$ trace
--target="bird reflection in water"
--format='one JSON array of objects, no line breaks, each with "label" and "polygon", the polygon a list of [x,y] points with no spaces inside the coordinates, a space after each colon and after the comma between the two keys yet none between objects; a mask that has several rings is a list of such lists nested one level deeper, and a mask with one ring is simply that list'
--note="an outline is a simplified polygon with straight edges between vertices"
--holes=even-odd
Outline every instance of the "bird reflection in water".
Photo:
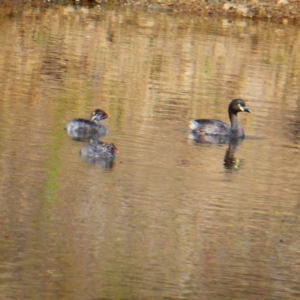
[{"label": "bird reflection in water", "polygon": [[225,153],[224,160],[224,168],[228,170],[239,170],[241,165],[241,160],[234,155],[236,150],[242,143],[244,139],[243,137],[222,136],[214,135],[198,135],[192,132],[191,132],[189,137],[193,140],[193,142],[198,144],[205,145],[228,145],[228,147]]},{"label": "bird reflection in water", "polygon": [[99,168],[106,169],[110,169],[114,168],[116,164],[114,161],[100,158],[95,158],[82,155],[81,156],[81,151],[79,154],[81,158],[82,161],[87,164],[92,165],[96,165],[101,167]]}]

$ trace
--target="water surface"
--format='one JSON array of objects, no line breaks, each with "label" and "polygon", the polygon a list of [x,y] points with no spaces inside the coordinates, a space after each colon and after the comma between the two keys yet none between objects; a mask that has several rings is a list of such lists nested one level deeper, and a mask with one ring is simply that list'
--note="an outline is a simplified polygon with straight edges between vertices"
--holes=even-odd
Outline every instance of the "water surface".
[{"label": "water surface", "polygon": [[[300,299],[299,242],[299,138],[300,118],[299,103],[300,41],[298,27],[239,20],[211,19],[120,9],[107,4],[102,6],[0,6],[0,103],[1,237],[1,275],[0,288],[3,299],[259,299]],[[65,123],[75,117],[87,118],[96,107],[110,113],[110,119],[103,121],[109,131],[103,140],[114,143],[120,151],[111,169],[84,163],[78,153],[85,143],[71,140],[63,131]],[[214,118],[228,122],[227,107],[230,99],[244,98],[252,114],[240,114],[239,118],[247,137],[238,145],[198,143],[189,137],[188,118]]]}]

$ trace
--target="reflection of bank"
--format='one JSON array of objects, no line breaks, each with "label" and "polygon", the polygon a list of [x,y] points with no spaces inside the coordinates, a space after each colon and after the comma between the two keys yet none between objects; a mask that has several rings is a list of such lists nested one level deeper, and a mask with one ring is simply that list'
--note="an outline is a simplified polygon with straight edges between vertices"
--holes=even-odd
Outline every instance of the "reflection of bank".
[{"label": "reflection of bank", "polygon": [[224,160],[224,164],[223,164],[225,169],[233,170],[237,170],[240,168],[241,160],[238,158],[234,156],[236,150],[242,143],[244,138],[232,137],[227,136],[207,135],[198,135],[194,133],[191,132],[189,137],[193,140],[194,143],[205,145],[228,145],[228,147],[225,153]]}]

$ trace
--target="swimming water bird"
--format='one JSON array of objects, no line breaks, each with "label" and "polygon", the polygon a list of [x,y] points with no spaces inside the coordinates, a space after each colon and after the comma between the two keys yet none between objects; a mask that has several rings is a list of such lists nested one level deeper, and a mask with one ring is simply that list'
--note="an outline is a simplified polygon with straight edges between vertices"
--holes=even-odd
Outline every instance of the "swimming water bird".
[{"label": "swimming water bird", "polygon": [[101,109],[97,109],[93,111],[91,115],[90,120],[81,119],[81,118],[74,119],[68,122],[65,127],[65,130],[68,135],[74,139],[88,139],[92,137],[97,138],[105,135],[107,131],[106,127],[99,121],[109,118],[109,115]]},{"label": "swimming water bird", "polygon": [[198,135],[218,135],[222,136],[241,137],[245,137],[242,127],[238,121],[237,113],[242,112],[246,112],[250,113],[250,111],[245,104],[244,100],[240,99],[233,99],[229,105],[228,109],[228,113],[230,121],[230,125],[218,120],[214,119],[204,119],[190,120],[190,128],[192,132]]},{"label": "swimming water bird", "polygon": [[119,152],[113,143],[107,143],[93,139],[91,139],[90,143],[84,146],[80,151],[80,156],[83,157],[87,157],[95,159],[111,160],[110,161],[114,160],[115,156],[115,154]]}]

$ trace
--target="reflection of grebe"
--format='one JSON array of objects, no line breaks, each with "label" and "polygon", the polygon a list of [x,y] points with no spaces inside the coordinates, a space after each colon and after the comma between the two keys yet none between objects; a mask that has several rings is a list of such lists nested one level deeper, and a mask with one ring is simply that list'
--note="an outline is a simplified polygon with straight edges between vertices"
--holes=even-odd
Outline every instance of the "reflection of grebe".
[{"label": "reflection of grebe", "polygon": [[231,143],[229,143],[224,158],[224,168],[230,170],[236,170],[240,169],[241,160],[234,155],[237,147],[242,143],[243,139],[244,138],[236,138],[231,141]]},{"label": "reflection of grebe", "polygon": [[238,170],[240,167],[241,160],[240,159],[235,157],[234,155],[237,148],[237,147],[241,145],[244,139],[243,137],[224,136],[218,135],[199,135],[191,133],[190,132],[190,137],[193,141],[194,143],[199,144],[204,146],[211,145],[228,145],[224,158],[224,164],[223,164],[225,169]]},{"label": "reflection of grebe", "polygon": [[93,136],[96,137],[104,136],[106,133],[106,126],[102,125],[100,121],[109,117],[107,113],[100,109],[97,109],[92,112],[90,120],[80,119],[81,118],[70,120],[72,121],[68,122],[65,128],[66,131],[69,136],[76,139],[85,138],[89,138]]},{"label": "reflection of grebe", "polygon": [[242,99],[233,99],[229,105],[228,109],[228,113],[231,124],[231,126],[221,121],[214,119],[206,119],[190,120],[190,128],[192,132],[198,135],[214,135],[225,136],[244,137],[244,133],[242,128],[238,121],[237,114],[239,112],[246,112],[250,113],[250,111],[247,107]]}]

